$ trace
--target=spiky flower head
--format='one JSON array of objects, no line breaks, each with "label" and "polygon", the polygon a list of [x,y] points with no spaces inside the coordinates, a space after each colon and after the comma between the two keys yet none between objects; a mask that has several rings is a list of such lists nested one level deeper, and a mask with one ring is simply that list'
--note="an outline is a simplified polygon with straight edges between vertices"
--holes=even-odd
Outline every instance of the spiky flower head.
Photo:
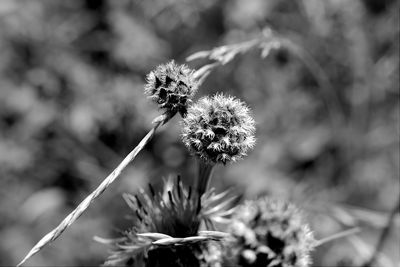
[{"label": "spiky flower head", "polygon": [[241,101],[231,96],[226,96],[222,94],[217,94],[211,97],[203,97],[194,104],[189,107],[187,116],[183,120],[182,138],[184,143],[192,153],[198,156],[207,163],[225,163],[230,161],[234,162],[240,159],[247,154],[248,150],[254,146],[255,142],[255,123],[250,114],[249,108]]},{"label": "spiky flower head", "polygon": [[185,65],[179,65],[172,61],[168,62],[170,63],[160,65],[154,70],[147,75],[147,82],[145,86],[145,94],[157,104],[161,108],[171,115],[173,115],[178,111],[182,116],[186,115],[187,107],[196,91],[197,91],[198,83],[194,76],[194,71],[190,69]]},{"label": "spiky flower head", "polygon": [[122,237],[112,240],[98,239],[98,241],[113,245],[113,250],[105,263],[106,266],[144,266],[148,267],[161,266],[171,266],[184,267],[188,266],[211,267],[219,267],[222,259],[221,246],[217,241],[226,238],[227,234],[215,231],[200,231],[202,221],[209,225],[222,220],[230,212],[233,198],[226,198],[227,192],[215,194],[212,190],[200,197],[192,188],[183,186],[179,177],[176,182],[166,181],[162,192],[156,192],[150,184],[148,194],[142,190],[140,195],[124,195],[125,200],[134,213],[135,224],[132,228],[124,232]]},{"label": "spiky flower head", "polygon": [[301,213],[295,206],[278,200],[274,200],[267,198],[263,198],[255,201],[247,201],[237,209],[228,228],[228,232],[234,237],[226,247],[225,256],[227,260],[228,264],[250,267],[256,266],[279,267],[305,267],[311,265],[310,253],[314,246],[315,242],[312,233],[307,225],[303,220]]}]

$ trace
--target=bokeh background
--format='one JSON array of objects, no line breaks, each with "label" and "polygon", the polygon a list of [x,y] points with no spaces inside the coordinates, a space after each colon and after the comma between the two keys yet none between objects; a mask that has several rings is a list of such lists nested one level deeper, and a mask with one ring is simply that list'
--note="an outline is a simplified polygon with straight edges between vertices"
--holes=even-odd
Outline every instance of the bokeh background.
[{"label": "bokeh background", "polygon": [[[390,213],[399,197],[399,2],[392,0],[253,0],[249,1],[127,0],[30,0],[24,1],[0,0],[0,266],[16,265],[41,237],[54,227],[100,183],[152,127],[151,121],[160,113],[154,104],[147,101],[143,93],[144,76],[157,65],[173,59],[181,63],[192,53],[224,45],[238,43],[256,38],[267,27],[301,47],[300,55],[284,47],[272,50],[266,59],[261,59],[259,50],[255,49],[214,70],[201,87],[196,98],[217,92],[223,92],[237,96],[249,104],[257,122],[257,146],[244,161],[216,169],[212,183],[219,191],[231,186],[246,199],[268,194],[292,201],[304,209],[317,238],[323,238],[348,228],[361,226],[361,234],[337,240],[319,247],[313,255],[315,266],[359,266],[370,257]],[[196,171],[195,162],[180,141],[180,117],[176,117],[159,131],[156,136],[124,173],[89,209],[81,218],[54,243],[29,260],[27,266],[96,266],[107,257],[107,247],[94,241],[92,236],[117,237],[119,229],[126,229],[130,224],[125,215],[131,213],[120,195],[125,192],[135,193],[149,182],[159,186],[163,177],[179,174],[189,184]],[[390,233],[376,266],[399,266],[400,219],[397,212]],[[188,63],[194,69],[210,62],[204,59]]]}]

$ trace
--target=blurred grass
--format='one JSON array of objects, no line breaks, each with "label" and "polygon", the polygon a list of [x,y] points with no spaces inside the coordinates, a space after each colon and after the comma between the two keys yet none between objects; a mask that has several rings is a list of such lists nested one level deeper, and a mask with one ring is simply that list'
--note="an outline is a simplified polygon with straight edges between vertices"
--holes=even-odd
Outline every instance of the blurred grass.
[{"label": "blurred grass", "polygon": [[[144,99],[143,86],[145,74],[157,65],[171,59],[182,62],[192,53],[224,45],[247,41],[257,37],[266,26],[297,45],[320,67],[313,73],[301,57],[284,47],[271,51],[267,59],[261,59],[258,50],[237,56],[233,61],[212,71],[196,97],[220,91],[236,95],[251,105],[257,124],[258,146],[243,162],[216,169],[213,184],[219,188],[235,186],[249,197],[266,194],[287,198],[304,207],[311,206],[310,215],[317,237],[325,237],[347,226],[337,222],[337,206],[348,222],[363,226],[357,242],[340,240],[325,245],[315,252],[315,266],[344,266],[348,263],[359,264],[367,256],[353,253],[365,246],[373,248],[386,218],[399,194],[399,2],[391,0],[335,1],[304,0],[300,1],[281,0],[223,1],[105,1],[1,0],[0,7],[0,197],[2,203],[0,207],[0,265],[16,264],[37,241],[64,218],[119,162],[139,141],[151,126],[151,121],[158,113],[154,105]],[[179,120],[175,117],[155,138],[119,182],[111,187],[58,241],[30,260],[30,266],[97,265],[106,257],[106,248],[92,241],[94,235],[107,237],[118,234],[113,230],[129,228],[129,221],[124,217],[128,212],[120,194],[133,191],[150,181],[159,184],[162,176],[179,173],[189,184],[194,173],[194,162],[179,140]],[[399,215],[383,253],[389,262],[399,262]],[[206,60],[190,62],[191,67],[200,67]],[[321,87],[321,80],[329,84],[328,91]],[[340,119],[332,126],[331,115]]]}]

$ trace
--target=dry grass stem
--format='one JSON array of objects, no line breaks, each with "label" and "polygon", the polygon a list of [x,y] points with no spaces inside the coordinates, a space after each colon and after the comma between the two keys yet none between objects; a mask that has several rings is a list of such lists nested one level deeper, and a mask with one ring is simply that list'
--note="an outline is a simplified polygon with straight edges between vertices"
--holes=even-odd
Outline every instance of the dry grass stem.
[{"label": "dry grass stem", "polygon": [[134,160],[137,155],[153,137],[158,127],[163,124],[166,123],[169,118],[163,115],[158,117],[154,121],[155,125],[140,142],[124,159],[113,171],[110,175],[108,175],[100,185],[77,206],[59,225],[50,232],[43,237],[29,252],[25,257],[17,266],[20,266],[30,258],[41,250],[41,249],[55,240],[69,227],[76,221],[95,199],[101,195],[120,175],[130,162]]},{"label": "dry grass stem", "polygon": [[349,236],[355,234],[359,233],[362,230],[358,227],[356,227],[338,233],[327,237],[322,239],[318,240],[315,245],[317,247],[334,240]]}]

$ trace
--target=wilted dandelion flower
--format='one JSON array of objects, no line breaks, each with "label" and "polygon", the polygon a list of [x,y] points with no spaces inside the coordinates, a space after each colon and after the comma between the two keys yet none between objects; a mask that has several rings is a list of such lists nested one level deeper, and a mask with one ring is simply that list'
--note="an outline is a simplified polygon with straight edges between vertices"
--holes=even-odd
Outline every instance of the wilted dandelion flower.
[{"label": "wilted dandelion flower", "polygon": [[125,200],[134,213],[136,220],[133,228],[123,233],[123,237],[112,240],[99,240],[101,242],[113,245],[114,249],[105,263],[106,266],[144,266],[148,267],[161,266],[182,266],[216,267],[221,266],[221,246],[217,241],[227,237],[224,233],[213,231],[200,231],[201,222],[203,221],[209,224],[220,221],[228,213],[231,206],[232,199],[225,199],[226,193],[216,194],[209,192],[203,196],[204,200],[200,201],[200,196],[190,188],[183,187],[179,177],[177,182],[167,181],[162,192],[156,192],[150,184],[148,194],[142,191],[140,195],[124,195]]},{"label": "wilted dandelion flower", "polygon": [[218,163],[234,162],[242,158],[255,143],[255,139],[254,135],[255,129],[255,123],[250,114],[249,108],[242,102],[234,97],[218,94],[211,97],[204,97],[194,104],[189,107],[187,116],[183,119],[183,126],[182,135],[183,141],[190,151],[206,162],[213,164]]},{"label": "wilted dandelion flower", "polygon": [[228,264],[250,267],[254,266],[281,267],[305,267],[311,265],[310,253],[314,246],[315,242],[312,233],[307,224],[303,221],[301,213],[295,206],[281,201],[264,198],[255,201],[247,201],[237,209],[228,228],[228,232],[234,237],[226,246],[225,256],[227,260]]},{"label": "wilted dandelion flower", "polygon": [[193,75],[194,71],[190,69],[185,65],[179,65],[172,61],[166,64],[159,65],[155,70],[150,72],[147,76],[147,82],[145,86],[145,94],[151,99],[158,104],[159,107],[166,110],[169,115],[173,115],[179,112],[183,117],[186,113],[187,107],[191,100],[190,100],[197,90],[197,82]]}]

